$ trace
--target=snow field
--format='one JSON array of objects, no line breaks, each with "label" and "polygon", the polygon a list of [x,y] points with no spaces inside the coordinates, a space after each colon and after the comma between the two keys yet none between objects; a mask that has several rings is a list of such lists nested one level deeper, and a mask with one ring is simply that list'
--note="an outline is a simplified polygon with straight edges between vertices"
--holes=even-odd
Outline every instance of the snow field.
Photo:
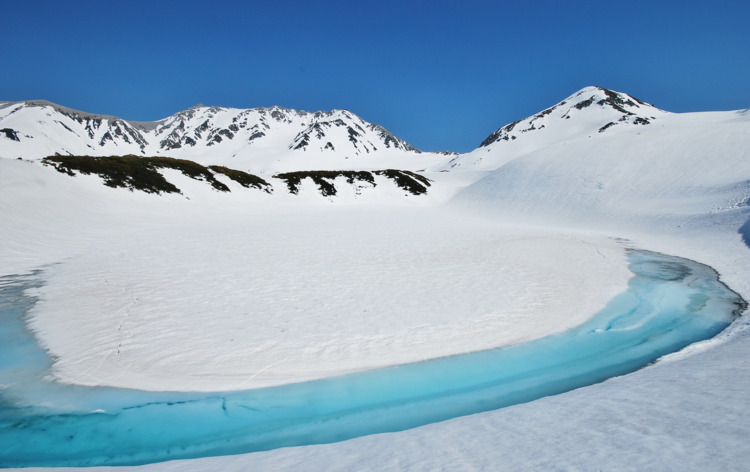
[{"label": "snow field", "polygon": [[[77,205],[65,185],[71,178],[47,169],[34,168],[41,188],[11,211],[20,220],[38,224],[5,226],[7,240],[21,242],[27,251],[6,252],[6,266],[20,271],[50,264],[45,273],[46,281],[30,324],[55,360],[53,372],[58,381],[87,385],[105,385],[152,390],[232,390],[293,382],[511,344],[564,330],[588,318],[624,288],[629,276],[620,244],[598,235],[560,235],[534,229],[491,223],[448,210],[354,204],[333,207],[315,200],[308,204],[264,206],[238,200],[224,204],[151,196],[133,199],[130,192],[93,186]],[[5,161],[7,169],[29,171],[29,163]],[[35,231],[43,220],[50,233]]]}]

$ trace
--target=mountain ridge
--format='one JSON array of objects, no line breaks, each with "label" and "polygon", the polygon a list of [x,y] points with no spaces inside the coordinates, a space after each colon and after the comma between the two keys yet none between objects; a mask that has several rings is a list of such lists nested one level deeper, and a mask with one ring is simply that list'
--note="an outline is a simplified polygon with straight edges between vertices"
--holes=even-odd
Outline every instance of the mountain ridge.
[{"label": "mountain ridge", "polygon": [[171,157],[263,174],[309,170],[369,170],[387,168],[398,168],[410,170],[450,171],[465,168],[480,171],[493,170],[518,157],[557,144],[633,132],[637,134],[657,123],[667,124],[666,117],[684,115],[667,112],[628,94],[596,86],[587,86],[556,104],[528,117],[502,126],[485,138],[476,150],[461,154],[446,152],[422,152],[380,125],[367,122],[352,112],[342,109],[310,112],[277,106],[248,108],[197,105],[156,121],[127,121],[114,116],[84,112],[42,100],[0,102],[0,156],[38,159],[56,154],[102,156],[131,155]]},{"label": "mountain ridge", "polygon": [[[347,158],[384,152],[417,155],[422,152],[380,125],[369,123],[347,110],[338,110],[309,112],[275,106],[244,109],[210,106],[195,106],[154,122],[128,121],[114,116],[89,113],[58,105],[45,100],[0,102],[0,128],[7,129],[6,135],[17,138],[16,154],[21,153],[24,158],[40,158],[56,154],[81,155],[158,155],[181,158],[211,153],[226,159],[244,153],[248,159],[254,154],[267,154],[271,152],[310,152],[318,154],[339,154]],[[216,164],[224,164],[228,162],[210,162]]]},{"label": "mountain ridge", "polygon": [[[11,115],[26,110],[45,111],[45,115],[51,117],[50,112],[58,113],[82,126],[84,130],[74,130],[74,125],[53,118],[53,122],[78,138],[89,140],[85,149],[68,149],[62,137],[47,148],[61,154],[87,154],[109,155],[126,153],[185,157],[170,152],[180,152],[191,149],[202,151],[238,138],[247,146],[263,147],[266,152],[271,147],[284,151],[342,152],[358,156],[385,150],[419,154],[423,152],[379,125],[369,123],[350,111],[342,109],[314,112],[277,106],[248,108],[197,105],[155,121],[130,121],[111,115],[91,113],[71,108],[45,100],[0,102],[0,127],[20,133],[19,140],[36,138],[35,134],[5,123],[13,121]],[[482,141],[478,148],[486,148],[503,141],[516,140],[524,133],[545,128],[554,116],[568,120],[586,108],[607,110],[609,116],[600,119],[598,131],[603,132],[617,125],[626,124],[646,125],[665,112],[630,95],[596,86],[587,86],[555,105],[529,117],[502,126]],[[443,151],[443,155],[461,155]],[[233,153],[240,151],[234,147]]]}]

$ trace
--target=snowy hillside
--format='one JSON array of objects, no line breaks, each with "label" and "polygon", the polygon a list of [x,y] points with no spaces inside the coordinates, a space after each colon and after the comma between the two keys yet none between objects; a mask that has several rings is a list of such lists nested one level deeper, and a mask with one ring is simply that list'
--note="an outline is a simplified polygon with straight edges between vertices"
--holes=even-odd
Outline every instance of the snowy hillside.
[{"label": "snowy hillside", "polygon": [[35,159],[55,154],[104,156],[132,154],[146,156],[164,156],[194,160],[204,165],[224,165],[234,168],[259,172],[290,170],[347,169],[394,167],[389,164],[399,160],[410,169],[420,168],[442,155],[421,152],[380,126],[368,123],[346,110],[310,112],[287,109],[279,107],[243,109],[197,106],[155,122],[128,122],[115,117],[90,114],[43,101],[0,103],[0,157]]},{"label": "snowy hillside", "polygon": [[[660,114],[653,124],[624,126],[589,136],[552,143],[513,158],[463,190],[456,200],[495,213],[508,213],[528,219],[561,223],[593,220],[598,227],[619,228],[623,226],[667,230],[706,224],[713,221],[731,225],[737,231],[747,217],[750,199],[750,117],[743,112]],[[487,145],[487,160],[501,161],[507,158],[503,142]]]}]

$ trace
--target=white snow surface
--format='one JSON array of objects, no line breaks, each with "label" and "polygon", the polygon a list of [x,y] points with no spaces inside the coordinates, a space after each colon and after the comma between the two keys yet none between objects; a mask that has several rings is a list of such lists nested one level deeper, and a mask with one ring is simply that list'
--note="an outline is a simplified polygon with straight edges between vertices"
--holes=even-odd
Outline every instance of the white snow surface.
[{"label": "white snow surface", "polygon": [[[689,258],[713,266],[730,287],[750,300],[750,252],[739,231],[749,219],[750,118],[746,112],[670,114],[636,101],[631,121],[645,108],[651,124],[620,123],[598,132],[612,117],[594,101],[569,119],[557,117],[570,131],[583,122],[578,131],[512,149],[505,145],[555,128],[551,124],[509,141],[501,140],[456,159],[447,156],[434,174],[441,198],[377,201],[272,198],[243,193],[220,195],[196,185],[189,196],[153,196],[102,187],[97,177],[69,177],[31,162],[0,159],[0,267],[7,275],[45,266],[47,281],[32,317],[32,327],[55,358],[54,375],[63,382],[156,389],[220,389],[286,382],[516,342],[578,324],[624,288],[630,274],[625,268],[624,247],[637,247]],[[368,436],[334,444],[122,468],[138,470],[743,470],[750,459],[748,408],[750,343],[747,322],[743,317],[719,337],[688,348],[635,373],[553,397],[395,433]],[[571,96],[584,100],[603,89],[589,88]]]},{"label": "white snow surface", "polygon": [[[53,371],[58,381],[87,385],[103,385],[154,390],[231,390],[287,383],[502,346],[561,331],[584,321],[624,288],[630,274],[624,266],[623,247],[605,236],[558,233],[491,223],[458,212],[421,207],[306,204],[267,206],[227,195],[224,201],[198,202],[154,196],[135,198],[126,191],[104,189],[89,177],[88,194],[72,187],[74,179],[24,161],[2,160],[0,201],[13,200],[19,187],[30,193],[6,215],[3,240],[12,242],[2,267],[18,272],[50,264],[30,325],[56,360]],[[54,234],[38,229],[55,225]]]}]

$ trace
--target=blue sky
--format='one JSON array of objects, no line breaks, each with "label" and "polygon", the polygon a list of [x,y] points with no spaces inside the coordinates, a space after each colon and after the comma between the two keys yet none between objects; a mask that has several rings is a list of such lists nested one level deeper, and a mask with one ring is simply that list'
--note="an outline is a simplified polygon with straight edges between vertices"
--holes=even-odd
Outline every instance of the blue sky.
[{"label": "blue sky", "polygon": [[73,108],[140,121],[157,120],[199,103],[244,108],[276,105],[305,110],[347,109],[425,150],[471,151],[496,128],[551,106],[586,85],[598,85],[624,92],[668,110],[677,112],[750,108],[750,1],[658,1],[424,1],[153,1],[27,1],[2,2],[4,43],[0,76],[0,100],[46,99]]}]

